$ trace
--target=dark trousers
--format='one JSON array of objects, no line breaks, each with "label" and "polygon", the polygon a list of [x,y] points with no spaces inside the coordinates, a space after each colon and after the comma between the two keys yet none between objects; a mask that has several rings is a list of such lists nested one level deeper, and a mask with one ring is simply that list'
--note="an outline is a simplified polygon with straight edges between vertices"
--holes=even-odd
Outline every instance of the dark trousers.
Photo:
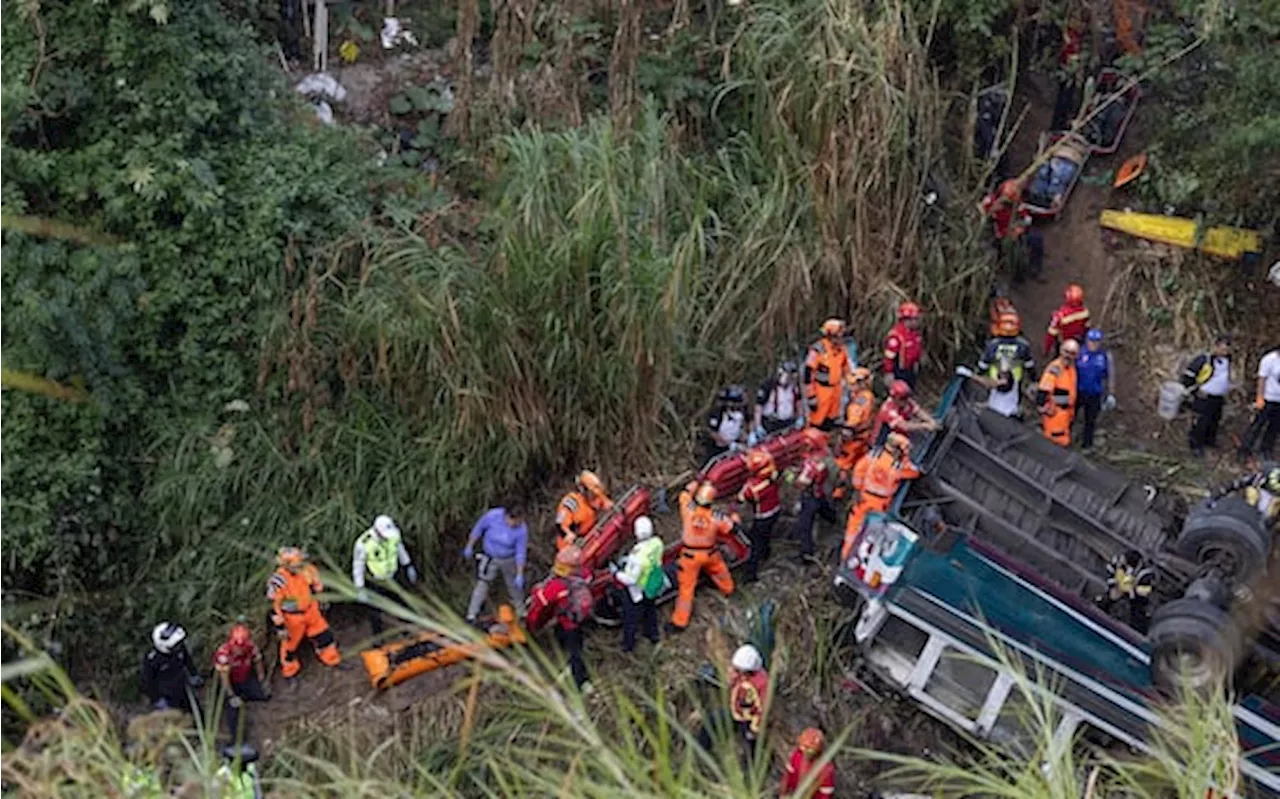
[{"label": "dark trousers", "polygon": [[1014,284],[1021,284],[1029,277],[1037,280],[1043,275],[1044,243],[1042,232],[1034,227],[1027,230],[1018,238],[1007,238],[996,241],[1000,256],[1005,262],[1005,267],[1011,275]]},{"label": "dark trousers", "polygon": [[[265,702],[269,699],[256,675],[252,674],[244,682],[232,684],[233,692],[243,701]],[[242,708],[233,707],[228,696],[225,706],[224,712],[229,732],[234,740],[243,740],[248,738],[248,723],[246,719],[244,730],[240,730],[240,720]]]},{"label": "dark trousers", "polygon": [[706,464],[716,457],[728,451],[729,447],[720,447],[710,436],[706,436],[702,442],[703,456],[702,465]]},{"label": "dark trousers", "polygon": [[773,433],[790,428],[794,425],[794,419],[787,420],[779,419],[775,417],[762,416],[762,427],[769,433]]},{"label": "dark trousers", "polygon": [[1099,394],[1086,394],[1082,393],[1078,395],[1077,408],[1083,412],[1083,429],[1081,443],[1082,448],[1087,449],[1093,446],[1097,420],[1100,414],[1104,397]]},{"label": "dark trousers", "polygon": [[645,637],[655,644],[659,643],[658,619],[655,599],[642,599],[638,602],[633,600],[629,590],[624,592],[622,603],[623,651],[629,653],[634,651],[638,628],[643,627]]},{"label": "dark trousers", "polygon": [[807,492],[801,499],[801,507],[793,528],[792,537],[797,539],[800,544],[800,552],[802,556],[813,556],[815,551],[815,543],[813,531],[816,516],[820,516],[827,521],[834,524],[838,519],[834,508],[826,498],[818,498]]},{"label": "dark trousers", "polygon": [[1080,87],[1076,81],[1067,79],[1059,79],[1058,87],[1050,129],[1052,131],[1065,130],[1073,120],[1079,103]]},{"label": "dark trousers", "polygon": [[1200,395],[1191,403],[1195,418],[1189,433],[1189,442],[1193,451],[1199,451],[1206,447],[1212,447],[1216,445],[1216,438],[1222,414],[1225,398],[1221,396]]},{"label": "dark trousers", "polygon": [[894,370],[894,379],[906,382],[914,391],[918,376],[918,368],[909,369],[905,369],[895,365]]},{"label": "dark trousers", "polygon": [[589,677],[583,656],[584,635],[581,629],[566,630],[557,623],[555,630],[556,639],[567,655],[569,664],[576,686],[580,689],[584,683],[588,682]]},{"label": "dark trousers", "polygon": [[748,581],[755,581],[758,577],[759,567],[767,560],[771,552],[771,538],[778,514],[766,518],[757,518],[753,520],[749,535],[752,547],[746,565],[744,578]]},{"label": "dark trousers", "polygon": [[[399,597],[397,597],[391,585],[392,580],[385,582],[370,578],[366,580],[365,587],[367,591],[385,598],[393,602],[399,602]],[[372,605],[365,605],[370,623],[373,636],[378,636],[382,634],[385,628],[383,615],[378,608]]]},{"label": "dark trousers", "polygon": [[1276,440],[1280,435],[1280,402],[1266,402],[1262,410],[1258,412],[1259,438],[1257,442],[1257,451],[1262,457],[1270,459],[1274,457]]}]

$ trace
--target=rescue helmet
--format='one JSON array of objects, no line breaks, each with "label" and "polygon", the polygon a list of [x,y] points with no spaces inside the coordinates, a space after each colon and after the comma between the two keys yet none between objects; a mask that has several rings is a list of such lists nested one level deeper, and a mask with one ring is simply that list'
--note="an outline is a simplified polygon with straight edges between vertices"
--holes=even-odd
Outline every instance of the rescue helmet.
[{"label": "rescue helmet", "polygon": [[779,369],[782,372],[790,374],[797,374],[799,371],[799,367],[797,362],[793,360],[786,360],[781,363]]},{"label": "rescue helmet", "polygon": [[859,366],[853,368],[847,373],[846,380],[851,385],[859,385],[866,384],[872,379],[872,372],[868,368]]},{"label": "rescue helmet", "polygon": [[694,495],[695,503],[702,506],[711,506],[717,497],[717,490],[714,484],[709,481],[704,481],[698,485]]},{"label": "rescue helmet", "polygon": [[921,310],[919,305],[912,301],[904,301],[898,306],[897,313],[898,320],[917,319],[921,317]]},{"label": "rescue helmet", "polygon": [[890,433],[887,437],[885,443],[885,447],[890,451],[898,454],[904,456],[910,452],[911,446],[910,440],[907,436],[900,433]]},{"label": "rescue helmet", "polygon": [[606,493],[605,485],[599,476],[591,470],[584,470],[578,475],[577,482],[578,486],[591,495],[602,496]]},{"label": "rescue helmet", "polygon": [[1003,199],[1010,201],[1016,201],[1021,197],[1022,189],[1018,180],[1010,178],[1002,182],[999,188],[999,196]]},{"label": "rescue helmet", "polygon": [[647,516],[638,516],[634,522],[633,527],[635,538],[640,541],[645,541],[652,537],[654,533],[654,528],[651,519]]},{"label": "rescue helmet", "polygon": [[911,386],[905,380],[894,380],[890,386],[889,391],[890,397],[896,400],[902,400],[911,397],[913,393]]},{"label": "rescue helmet", "polygon": [[1083,288],[1078,284],[1068,284],[1064,292],[1064,299],[1067,305],[1083,305],[1085,296]]},{"label": "rescue helmet", "polygon": [[286,546],[280,548],[277,553],[276,562],[280,566],[292,569],[302,565],[306,558],[304,551],[298,547]]},{"label": "rescue helmet", "polygon": [[832,337],[837,337],[843,335],[845,330],[845,322],[838,318],[829,318],[821,325],[821,331],[825,336]]},{"label": "rescue helmet", "polygon": [[1102,330],[1098,328],[1090,328],[1086,335],[1087,341],[1100,342],[1104,341],[1104,334]]},{"label": "rescue helmet", "polygon": [[1070,358],[1075,358],[1079,356],[1080,350],[1079,342],[1074,339],[1066,339],[1061,343],[1060,348],[1061,354]]},{"label": "rescue helmet", "polygon": [[745,403],[746,397],[745,389],[741,385],[733,384],[725,387],[721,392],[720,399],[723,403],[734,404],[740,404]]},{"label": "rescue helmet", "polygon": [[248,626],[242,623],[238,623],[232,626],[228,636],[228,642],[236,646],[242,647],[248,645],[251,641],[252,636]]},{"label": "rescue helmet", "polygon": [[815,757],[821,753],[825,747],[825,737],[821,730],[813,726],[802,731],[797,740],[797,747],[810,758]]},{"label": "rescue helmet", "polygon": [[731,660],[731,667],[740,672],[755,672],[763,669],[763,660],[761,654],[757,648],[749,643],[739,647],[734,653]]},{"label": "rescue helmet", "polygon": [[753,449],[748,452],[746,458],[746,465],[750,473],[756,475],[761,475],[769,472],[775,469],[773,459],[769,453],[761,449]]},{"label": "rescue helmet", "polygon": [[386,515],[379,515],[374,521],[373,528],[378,536],[384,539],[396,541],[401,540],[401,532],[390,516]]},{"label": "rescue helmet", "polygon": [[802,434],[803,440],[812,451],[822,451],[827,449],[829,445],[829,440],[826,433],[816,428],[810,427],[804,430]]},{"label": "rescue helmet", "polygon": [[582,554],[580,549],[576,546],[570,546],[559,551],[556,556],[554,561],[553,570],[556,575],[563,577],[571,575],[579,569],[581,565]]},{"label": "rescue helmet", "polygon": [[186,639],[186,631],[178,624],[166,621],[159,624],[153,629],[152,636],[153,645],[157,651],[163,654],[169,654]]},{"label": "rescue helmet", "polygon": [[1005,337],[1012,337],[1020,335],[1021,331],[1021,322],[1019,314],[1015,311],[1003,311],[998,316],[992,325],[992,331],[993,335]]}]

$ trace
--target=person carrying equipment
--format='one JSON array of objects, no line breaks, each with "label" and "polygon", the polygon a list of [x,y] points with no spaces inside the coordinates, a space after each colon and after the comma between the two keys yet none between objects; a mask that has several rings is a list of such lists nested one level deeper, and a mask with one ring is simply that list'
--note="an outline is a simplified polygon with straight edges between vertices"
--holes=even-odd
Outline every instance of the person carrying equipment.
[{"label": "person carrying equipment", "polygon": [[1078,378],[1076,363],[1080,353],[1079,344],[1073,339],[1065,339],[1060,346],[1060,355],[1049,363],[1039,381],[1036,401],[1042,420],[1042,432],[1046,438],[1062,447],[1069,447],[1071,442],[1071,427],[1077,406]]},{"label": "person carrying equipment", "polygon": [[1217,500],[1231,493],[1240,492],[1245,501],[1257,509],[1269,526],[1275,526],[1280,520],[1280,465],[1269,464],[1265,469],[1244,475],[1232,482],[1217,489],[1210,495],[1210,499]]},{"label": "person carrying equipment", "polygon": [[694,596],[700,575],[705,571],[715,586],[725,596],[732,595],[735,587],[732,576],[718,548],[719,539],[730,536],[738,520],[712,509],[716,496],[716,488],[711,482],[694,482],[687,484],[678,501],[683,532],[678,564],[678,594],[670,623],[675,632],[684,630],[690,622]]},{"label": "person carrying equipment", "polygon": [[887,512],[899,487],[903,481],[917,478],[922,473],[910,459],[910,440],[902,434],[890,433],[882,447],[873,451],[860,460],[854,471],[853,486],[858,492],[858,503],[849,511],[841,552],[842,562],[848,559],[852,552],[854,542],[863,525],[866,515],[871,512]]},{"label": "person carrying equipment", "polygon": [[798,381],[798,364],[789,360],[782,363],[773,377],[762,383],[756,394],[753,431],[748,440],[748,446],[754,446],[768,434],[792,427],[802,419],[801,397]]},{"label": "person carrying equipment", "polygon": [[826,434],[817,429],[811,428],[803,432],[807,451],[795,484],[800,493],[792,537],[798,540],[800,549],[797,559],[802,564],[814,563],[815,548],[814,527],[817,515],[834,524],[837,518],[834,508],[828,498],[826,485],[829,474],[826,458],[828,451],[828,440]]},{"label": "person carrying equipment", "polygon": [[1225,335],[1219,335],[1215,339],[1212,349],[1195,357],[1182,374],[1181,383],[1191,393],[1194,419],[1188,435],[1190,447],[1194,456],[1201,457],[1206,447],[1212,448],[1216,446],[1216,439],[1226,397],[1231,388],[1230,374],[1231,368],[1231,339]]},{"label": "person carrying equipment", "polygon": [[153,646],[144,657],[141,667],[141,688],[156,710],[173,709],[198,713],[199,705],[195,696],[190,689],[199,688],[203,682],[185,644],[186,632],[179,624],[165,621],[155,626],[151,638]]},{"label": "person carrying equipment", "polygon": [[922,316],[920,306],[914,302],[906,301],[900,304],[897,310],[897,321],[886,335],[883,344],[882,372],[886,386],[897,380],[902,380],[914,389],[917,381],[919,366],[923,353],[923,340],[920,331]]},{"label": "person carrying equipment", "polygon": [[808,790],[802,794],[798,792],[800,786],[808,779],[816,761],[820,758],[825,747],[825,738],[820,729],[811,727],[802,731],[788,760],[782,779],[779,795],[780,799],[827,799],[835,795],[835,774],[834,765],[829,762],[820,767]]},{"label": "person carrying equipment", "polygon": [[851,366],[843,339],[846,325],[841,319],[831,318],[824,322],[821,329],[823,336],[810,347],[805,361],[803,377],[804,393],[809,410],[807,425],[829,431],[839,418],[844,379]]},{"label": "person carrying equipment", "polygon": [[759,568],[768,558],[771,552],[771,536],[781,509],[777,467],[773,458],[763,449],[753,449],[747,453],[746,462],[749,476],[738,495],[738,502],[750,502],[753,507],[753,519],[749,534],[752,548],[745,567],[744,582],[753,583],[758,580]]},{"label": "person carrying equipment", "polygon": [[703,464],[723,453],[740,447],[745,437],[746,429],[746,397],[744,387],[737,385],[731,385],[724,388],[718,396],[716,405],[712,409],[703,441],[704,451]]},{"label": "person carrying equipment", "polygon": [[1055,349],[1068,340],[1075,340],[1078,346],[1083,344],[1086,334],[1090,327],[1090,313],[1084,304],[1085,295],[1082,287],[1077,284],[1069,284],[1064,292],[1064,303],[1054,311],[1049,322],[1044,339],[1044,353],[1046,357],[1055,355]]},{"label": "person carrying equipment", "polygon": [[992,229],[999,256],[1011,273],[1014,283],[1022,283],[1028,273],[1036,280],[1043,282],[1042,269],[1044,254],[1043,239],[1039,231],[1032,227],[1032,219],[1022,202],[1023,186],[1015,179],[1007,179],[997,189],[983,199],[980,205],[981,212],[992,219]]},{"label": "person carrying equipment", "polygon": [[1009,304],[993,319],[991,327],[992,338],[988,340],[978,364],[976,374],[964,367],[957,367],[956,373],[980,383],[989,389],[987,405],[993,411],[1009,418],[1020,418],[1020,402],[1024,381],[1035,378],[1036,366],[1029,342],[1021,336],[1021,320],[1016,311]]},{"label": "person carrying equipment", "polygon": [[1093,446],[1097,419],[1102,411],[1109,411],[1115,409],[1115,372],[1113,360],[1110,354],[1103,346],[1104,335],[1102,329],[1094,328],[1087,331],[1085,348],[1077,358],[1078,404],[1083,411],[1084,422],[1081,445],[1084,450]]},{"label": "person carrying equipment", "polygon": [[1128,602],[1128,623],[1141,632],[1145,632],[1149,615],[1149,606],[1156,579],[1156,572],[1147,563],[1141,552],[1137,550],[1129,550],[1124,553],[1113,556],[1108,563],[1107,592],[1097,599],[1097,603],[1104,612],[1111,613],[1114,607],[1123,600]]},{"label": "person carrying equipment", "polygon": [[572,545],[581,547],[585,537],[593,530],[599,513],[613,508],[613,503],[607,493],[605,484],[597,474],[589,470],[584,470],[577,477],[575,489],[564,496],[557,507],[555,520],[560,533],[556,542],[557,551]]},{"label": "person carrying equipment", "polygon": [[849,396],[846,404],[844,421],[841,430],[839,452],[835,459],[838,470],[836,486],[833,492],[833,499],[840,500],[846,495],[851,484],[853,471],[856,464],[870,448],[876,410],[875,397],[871,387],[872,371],[863,367],[855,367],[848,375]]},{"label": "person carrying equipment", "polygon": [[769,676],[764,667],[762,656],[757,648],[749,643],[737,648],[732,657],[729,696],[731,717],[738,732],[747,744],[753,744],[761,734],[769,702]]},{"label": "person carrying equipment", "polygon": [[594,600],[581,568],[581,549],[570,545],[557,553],[553,567],[553,577],[534,589],[528,622],[532,628],[537,628],[549,617],[556,621],[554,630],[557,641],[566,654],[575,684],[581,693],[588,694],[592,689],[583,655],[584,640],[582,626],[591,616]]},{"label": "person carrying equipment", "polygon": [[939,423],[913,399],[913,389],[904,381],[895,381],[890,385],[889,396],[881,405],[876,417],[872,438],[877,445],[882,444],[888,433],[894,432],[906,435],[919,431],[929,431],[938,430]]},{"label": "person carrying equipment", "polygon": [[646,637],[655,645],[659,643],[656,600],[667,584],[662,565],[664,547],[662,540],[654,535],[653,523],[648,516],[640,516],[635,521],[633,527],[636,542],[623,561],[623,566],[615,572],[617,580],[626,590],[622,611],[623,641],[623,653],[634,652],[638,627],[643,626]]},{"label": "person carrying equipment", "polygon": [[[492,582],[502,573],[509,599],[518,611],[524,607],[525,568],[527,560],[528,530],[524,520],[524,509],[516,503],[505,507],[495,507],[483,514],[471,531],[463,553],[464,559],[476,561],[476,578],[465,619],[474,625],[489,594]],[[478,556],[474,550],[478,541],[482,544],[482,551]]]},{"label": "person carrying equipment", "polygon": [[[389,515],[379,515],[374,521],[373,525],[358,537],[354,545],[352,570],[353,582],[357,590],[357,600],[367,606],[372,632],[375,637],[382,633],[384,628],[382,615],[377,607],[367,604],[369,590],[392,601],[398,601],[393,587],[398,570],[404,566],[409,584],[417,584],[418,574],[403,543],[401,532]],[[366,583],[366,573],[370,579]]]},{"label": "person carrying equipment", "polygon": [[228,729],[234,741],[247,738],[247,724],[243,731],[240,727],[240,712],[245,701],[265,702],[270,696],[261,652],[253,641],[249,627],[243,623],[237,623],[232,627],[226,640],[216,650],[213,659],[214,665],[226,702],[225,714]]},{"label": "person carrying equipment", "polygon": [[317,569],[307,561],[305,553],[297,547],[282,547],[278,552],[276,560],[278,567],[268,580],[267,597],[272,603],[272,622],[280,642],[279,652],[281,673],[292,686],[302,666],[297,658],[298,650],[304,639],[309,639],[319,660],[330,668],[344,666],[336,641],[315,595],[324,589]]}]

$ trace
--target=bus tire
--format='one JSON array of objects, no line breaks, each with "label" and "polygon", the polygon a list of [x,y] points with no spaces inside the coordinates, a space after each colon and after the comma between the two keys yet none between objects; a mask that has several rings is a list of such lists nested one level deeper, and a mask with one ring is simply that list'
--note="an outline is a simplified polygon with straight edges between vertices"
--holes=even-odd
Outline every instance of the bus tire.
[{"label": "bus tire", "polygon": [[1156,686],[1175,695],[1180,690],[1208,691],[1225,684],[1233,672],[1241,650],[1240,634],[1228,612],[1215,604],[1195,598],[1181,598],[1164,604],[1154,612],[1150,629],[1152,678]]},{"label": "bus tire", "polygon": [[1236,584],[1247,583],[1265,568],[1271,546],[1271,536],[1262,517],[1255,508],[1240,498],[1232,496],[1216,502],[1197,506],[1186,519],[1176,544],[1177,552],[1194,563],[1201,564],[1215,562],[1227,572]]}]

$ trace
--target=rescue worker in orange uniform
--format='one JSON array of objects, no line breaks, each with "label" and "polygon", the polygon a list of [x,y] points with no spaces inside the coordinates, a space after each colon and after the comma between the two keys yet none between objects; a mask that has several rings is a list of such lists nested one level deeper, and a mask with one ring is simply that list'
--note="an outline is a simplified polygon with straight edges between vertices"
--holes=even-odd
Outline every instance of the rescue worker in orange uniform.
[{"label": "rescue worker in orange uniform", "polygon": [[853,486],[858,492],[858,503],[849,511],[841,554],[842,561],[847,560],[852,553],[854,541],[861,529],[866,515],[871,512],[887,512],[902,481],[918,478],[921,473],[916,465],[910,460],[910,440],[904,435],[897,433],[889,433],[884,446],[873,451],[860,460],[855,468]]},{"label": "rescue worker in orange uniform", "polygon": [[888,332],[883,343],[882,371],[886,386],[897,380],[903,380],[914,389],[923,352],[923,340],[920,332],[921,320],[921,308],[914,302],[907,301],[900,304],[897,311],[897,322]]},{"label": "rescue worker in orange uniform", "polygon": [[1058,446],[1067,447],[1071,444],[1071,428],[1076,408],[1078,388],[1076,365],[1080,350],[1079,344],[1073,339],[1067,339],[1061,343],[1059,357],[1049,363],[1039,381],[1036,402],[1041,414],[1043,435]]},{"label": "rescue worker in orange uniform", "polygon": [[277,634],[281,639],[279,652],[281,673],[292,684],[301,668],[297,655],[304,638],[310,640],[319,660],[327,666],[337,667],[342,665],[340,653],[330,627],[322,614],[319,601],[315,597],[323,588],[318,572],[308,561],[303,551],[295,547],[282,547],[277,554],[277,569],[268,580],[267,595],[272,604],[272,622]]},{"label": "rescue worker in orange uniform", "polygon": [[802,380],[809,412],[807,425],[830,431],[839,418],[845,376],[851,367],[844,341],[845,323],[839,319],[832,318],[825,321],[821,329],[823,336],[810,347],[804,365]]},{"label": "rescue worker in orange uniform", "polygon": [[737,519],[714,510],[712,506],[716,498],[716,488],[711,482],[689,482],[679,497],[678,503],[682,524],[682,547],[679,554],[677,578],[678,593],[670,625],[676,632],[685,629],[690,622],[694,596],[700,575],[705,571],[715,586],[725,596],[731,595],[735,588],[732,576],[718,548],[719,538],[730,536]]},{"label": "rescue worker in orange uniform", "polygon": [[1085,296],[1083,288],[1077,284],[1069,284],[1064,292],[1064,303],[1052,313],[1044,339],[1044,355],[1049,356],[1055,354],[1055,348],[1067,340],[1075,340],[1078,346],[1083,343],[1090,326],[1090,312],[1084,304]]},{"label": "rescue worker in orange uniform", "polygon": [[845,497],[851,484],[854,467],[870,448],[876,410],[876,401],[871,386],[872,372],[864,367],[856,367],[849,374],[847,380],[849,391],[841,433],[839,452],[835,460],[839,472],[832,498],[839,500]]},{"label": "rescue worker in orange uniform", "polygon": [[769,700],[769,677],[760,651],[750,643],[737,648],[732,657],[729,695],[731,716],[737,730],[747,744],[754,744],[761,734]]},{"label": "rescue worker in orange uniform", "polygon": [[584,539],[594,528],[600,512],[611,509],[613,504],[600,477],[590,470],[584,470],[577,477],[575,489],[564,496],[558,505],[555,519],[559,532],[556,543],[557,551],[562,550],[572,545],[582,547]]},{"label": "rescue worker in orange uniform", "polygon": [[833,764],[829,762],[820,767],[808,790],[802,794],[797,791],[809,776],[825,747],[825,738],[821,730],[811,727],[802,731],[786,765],[779,793],[780,799],[829,799],[835,795],[835,772]]}]

